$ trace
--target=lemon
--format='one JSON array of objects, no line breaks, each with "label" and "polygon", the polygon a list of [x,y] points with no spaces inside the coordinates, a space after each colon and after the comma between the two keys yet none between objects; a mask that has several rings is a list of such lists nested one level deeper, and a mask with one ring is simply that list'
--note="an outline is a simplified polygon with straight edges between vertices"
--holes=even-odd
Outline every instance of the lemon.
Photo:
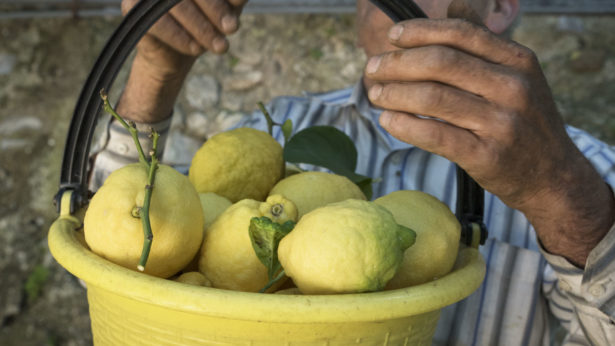
[{"label": "lemon", "polygon": [[[142,220],[132,215],[133,210],[143,205],[148,173],[146,166],[139,162],[122,167],[111,174],[93,197],[86,212],[84,222],[85,240],[92,251],[102,257],[127,268],[136,270],[141,255],[144,239]],[[186,177],[169,166],[160,164],[156,172],[149,213],[153,237],[152,246],[145,269],[145,273],[159,277],[168,278],[183,268],[194,256],[198,251],[203,237],[203,214],[197,192]]]},{"label": "lemon", "polygon": [[372,202],[350,199],[316,209],[305,215],[298,222],[293,231],[281,240],[278,250],[279,261],[287,274],[303,294],[349,293],[381,290],[395,274],[402,260],[404,251],[413,241],[413,232],[397,224],[391,213],[383,207]]},{"label": "lemon", "polygon": [[194,271],[188,272],[183,273],[173,281],[175,281],[196,286],[211,287],[212,285],[210,280],[205,277],[202,273]]},{"label": "lemon", "polygon": [[[211,192],[209,193],[199,193],[199,197],[204,217],[204,230],[208,229],[218,216],[232,204],[226,197],[220,196]],[[198,262],[201,254],[197,253],[187,266],[181,270],[185,272],[191,272],[198,271]]]},{"label": "lemon", "polygon": [[232,205],[232,203],[227,197],[220,196],[212,192],[207,193],[199,193],[199,196],[204,216],[205,223],[204,224],[205,229],[209,228],[209,227],[222,212]]},{"label": "lemon", "polygon": [[400,190],[379,198],[374,201],[388,209],[394,216],[398,223],[414,230],[417,234],[416,243],[405,251],[403,262],[397,274],[389,283],[386,288],[391,289],[412,286],[430,281],[449,273],[453,267],[457,256],[460,238],[460,225],[456,217],[447,206],[436,198],[426,193],[420,191]]},{"label": "lemon", "polygon": [[291,287],[293,288],[288,288],[279,290],[274,292],[275,294],[284,295],[302,295],[301,291],[296,287]]},{"label": "lemon", "polygon": [[206,141],[194,155],[189,172],[190,180],[199,193],[212,192],[225,197],[234,202],[244,199],[264,200],[273,186],[282,176],[284,163],[281,145],[265,132],[250,128],[238,128],[216,134]]},{"label": "lemon", "polygon": [[347,178],[343,176],[331,173],[312,171],[294,174],[279,181],[270,191],[270,195],[279,194],[284,196],[294,202],[298,210],[298,218],[317,208],[331,203],[338,202],[348,199],[357,199],[366,200],[365,196],[358,186]]},{"label": "lemon", "polygon": [[297,213],[294,203],[278,195],[267,197],[266,203],[250,199],[244,199],[234,204],[224,211],[205,232],[205,237],[203,241],[199,263],[199,271],[212,281],[212,287],[242,291],[257,292],[268,283],[268,275],[266,267],[260,262],[253,248],[249,234],[250,220],[254,217],[268,216],[272,221],[283,223],[290,220],[295,221]]}]

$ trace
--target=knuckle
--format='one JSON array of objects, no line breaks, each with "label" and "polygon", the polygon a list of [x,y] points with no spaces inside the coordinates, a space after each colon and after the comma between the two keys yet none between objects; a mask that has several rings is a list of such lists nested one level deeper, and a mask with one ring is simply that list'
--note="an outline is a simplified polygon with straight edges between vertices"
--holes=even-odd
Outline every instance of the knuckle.
[{"label": "knuckle", "polygon": [[505,81],[504,85],[509,95],[515,102],[519,102],[527,99],[527,94],[529,87],[529,83],[525,76],[520,74],[515,74],[507,77]]},{"label": "knuckle", "polygon": [[538,59],[535,53],[530,49],[522,45],[516,44],[515,54],[515,58],[520,66],[527,69],[531,68],[538,65]]},{"label": "knuckle", "polygon": [[201,40],[205,39],[206,40],[212,40],[216,37],[216,32],[213,26],[210,22],[206,21],[202,21],[198,26],[196,29],[197,31],[197,35]]},{"label": "knuckle", "polygon": [[516,122],[514,117],[508,112],[501,111],[495,118],[495,123],[492,128],[492,132],[494,136],[498,139],[498,143],[503,147],[511,147],[517,143],[518,134],[519,134],[517,122]]},{"label": "knuckle", "polygon": [[459,54],[456,50],[452,49],[442,46],[433,46],[428,48],[429,50],[429,58],[432,63],[432,67],[438,69],[447,68],[459,62]]},{"label": "knuckle", "polygon": [[468,30],[472,28],[473,27],[471,23],[467,19],[463,18],[451,18],[450,21],[457,30]]},{"label": "knuckle", "polygon": [[385,55],[383,60],[382,63],[388,63],[389,61],[393,63],[399,63],[403,62],[405,56],[405,52],[402,50],[395,50]]},{"label": "knuckle", "polygon": [[396,93],[395,86],[391,84],[387,84],[382,86],[382,90],[380,95],[378,98],[379,102],[386,103],[390,103],[396,99],[395,96]]},{"label": "knuckle", "polygon": [[426,108],[433,108],[441,105],[444,101],[445,96],[441,87],[434,83],[427,83],[422,89],[422,94],[421,96],[423,104]]}]

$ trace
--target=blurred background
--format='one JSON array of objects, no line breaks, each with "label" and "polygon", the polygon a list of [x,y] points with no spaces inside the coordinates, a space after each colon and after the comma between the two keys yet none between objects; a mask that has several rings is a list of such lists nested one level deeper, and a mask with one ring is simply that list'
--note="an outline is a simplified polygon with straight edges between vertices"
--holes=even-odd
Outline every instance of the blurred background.
[{"label": "blurred background", "polygon": [[[52,199],[58,188],[60,168],[67,130],[78,95],[92,64],[121,18],[118,0],[0,0],[0,345],[87,345],[92,344],[85,291],[77,280],[55,263],[47,248],[46,233],[56,214]],[[230,52],[222,56],[205,56],[199,60],[184,86],[173,122],[170,138],[183,151],[172,154],[175,160],[186,162],[207,135],[225,129],[244,113],[254,110],[258,101],[267,101],[278,95],[334,89],[352,84],[360,75],[365,59],[355,46],[354,31],[354,0],[252,0],[246,10],[240,31],[231,38]],[[522,0],[523,12],[512,38],[536,51],[550,83],[561,113],[568,123],[585,130],[611,145],[615,145],[615,0]],[[118,77],[111,94],[113,100],[121,90],[126,68]]]}]

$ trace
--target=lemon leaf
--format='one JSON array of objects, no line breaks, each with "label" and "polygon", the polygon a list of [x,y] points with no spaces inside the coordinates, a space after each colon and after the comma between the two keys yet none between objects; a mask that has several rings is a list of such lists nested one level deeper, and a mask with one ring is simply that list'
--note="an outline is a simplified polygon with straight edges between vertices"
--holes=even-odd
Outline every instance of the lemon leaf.
[{"label": "lemon leaf", "polygon": [[305,163],[327,168],[334,172],[354,172],[356,168],[358,154],[353,141],[343,132],[331,126],[314,126],[301,130],[293,135],[284,148],[284,159],[289,162],[296,163]]},{"label": "lemon leaf", "polygon": [[277,254],[278,245],[282,238],[288,234],[294,228],[295,222],[289,221],[282,224],[273,221],[267,217],[254,217],[250,220],[249,233],[252,245],[259,260],[264,264],[268,271],[268,279],[272,280],[281,267]]},{"label": "lemon leaf", "polygon": [[285,144],[288,142],[291,137],[292,133],[293,124],[291,119],[287,119],[281,126],[281,128],[284,138]]},{"label": "lemon leaf", "polygon": [[284,147],[284,160],[296,164],[303,163],[323,167],[330,170],[334,173],[345,176],[359,186],[368,199],[371,199],[372,193],[371,185],[372,179],[368,177],[355,173],[357,162],[358,153],[354,142],[343,132],[332,126],[313,126],[302,130],[293,135]]},{"label": "lemon leaf", "polygon": [[362,191],[368,200],[371,200],[373,193],[372,189],[372,185],[373,179],[370,178],[366,176],[361,175],[354,173],[354,177],[349,177]]}]

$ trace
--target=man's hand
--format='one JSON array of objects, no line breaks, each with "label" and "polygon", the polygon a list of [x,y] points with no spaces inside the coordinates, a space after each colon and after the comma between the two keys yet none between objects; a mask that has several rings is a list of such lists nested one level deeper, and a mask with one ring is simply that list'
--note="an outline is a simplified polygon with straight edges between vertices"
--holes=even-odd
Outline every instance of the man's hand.
[{"label": "man's hand", "polygon": [[[247,0],[183,0],[159,19],[137,45],[137,51],[127,83],[117,108],[118,112],[128,119],[148,123],[160,121],[170,116],[177,96],[189,71],[197,57],[207,50],[220,54],[228,51],[228,42],[225,36],[236,32],[239,26],[239,16]],[[127,13],[139,0],[122,0],[122,12]]]},{"label": "man's hand", "polygon": [[426,20],[414,19],[395,26],[389,32],[389,40],[400,49],[370,59],[366,67],[366,77],[374,84],[368,91],[372,103],[385,109],[380,119],[381,125],[395,137],[456,162],[482,186],[510,206],[524,212],[537,231],[540,239],[547,250],[565,257],[582,267],[588,254],[609,229],[615,218],[615,204],[611,191],[569,138],[537,59],[529,49],[493,34],[485,28],[460,19]]},{"label": "man's hand", "polygon": [[[228,49],[228,43],[226,36],[237,31],[239,24],[239,16],[247,0],[183,0],[175,6],[155,23],[138,45],[138,49],[140,56],[152,66],[159,69],[164,77],[177,71],[181,71],[182,67],[193,62],[195,58],[207,50],[217,53],[225,53]],[[122,0],[122,11],[125,15],[139,0]]]}]

